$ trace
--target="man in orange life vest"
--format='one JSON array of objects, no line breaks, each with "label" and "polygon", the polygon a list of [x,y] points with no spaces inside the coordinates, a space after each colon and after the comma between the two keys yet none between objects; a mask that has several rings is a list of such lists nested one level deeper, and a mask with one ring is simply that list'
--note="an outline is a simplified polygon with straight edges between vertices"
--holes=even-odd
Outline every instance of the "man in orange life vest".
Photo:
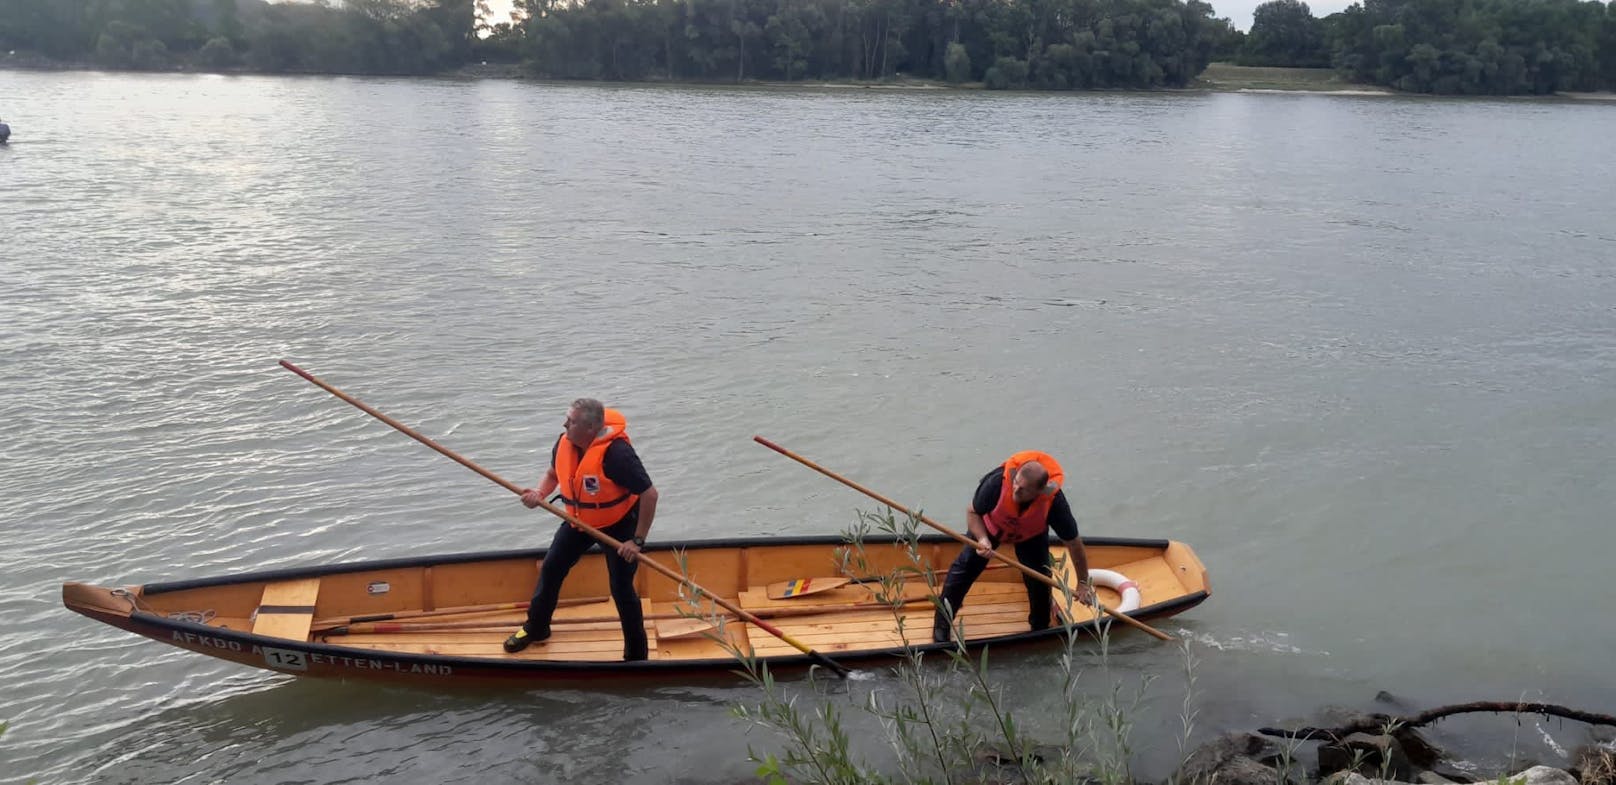
[{"label": "man in orange life vest", "polygon": [[[559,488],[566,510],[584,523],[600,530],[622,543],[620,548],[605,554],[611,593],[623,626],[625,661],[645,660],[649,654],[640,601],[633,585],[637,559],[655,516],[659,496],[626,434],[626,420],[615,410],[606,409],[597,399],[581,398],[572,403],[562,434],[552,449],[551,467],[537,488],[523,490],[522,501],[530,509]],[[564,521],[559,527],[541,565],[540,574],[524,625],[504,642],[505,651],[515,653],[550,637],[550,625],[564,577],[596,540]]]},{"label": "man in orange life vest", "polygon": [[[966,516],[968,532],[978,545],[964,548],[947,573],[940,597],[956,615],[963,605],[967,592],[989,563],[989,553],[1003,543],[1014,543],[1016,560],[1049,576],[1050,547],[1047,532],[1052,529],[1065,545],[1080,584],[1073,588],[1075,597],[1086,604],[1093,604],[1093,595],[1086,553],[1068,502],[1061,488],[1064,478],[1058,463],[1049,455],[1035,451],[1019,452],[981,478]],[[1032,578],[1022,576],[1029,595],[1029,624],[1034,631],[1051,625],[1051,587]],[[950,641],[953,630],[949,616],[939,609],[934,618],[933,641]]]}]

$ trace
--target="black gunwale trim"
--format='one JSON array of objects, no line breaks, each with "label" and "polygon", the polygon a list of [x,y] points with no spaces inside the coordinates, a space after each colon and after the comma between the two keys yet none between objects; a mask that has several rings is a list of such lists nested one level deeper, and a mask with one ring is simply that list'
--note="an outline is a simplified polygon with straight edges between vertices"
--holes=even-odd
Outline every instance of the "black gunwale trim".
[{"label": "black gunwale trim", "polygon": [[[463,553],[342,563],[328,565],[274,569],[214,577],[144,584],[141,588],[143,596],[239,583],[280,581],[366,571],[513,559],[542,559],[548,548]],[[841,544],[846,541],[840,534],[803,536],[692,540],[651,543],[644,549],[650,554],[682,548],[694,550],[716,548]],[[1165,548],[1170,541],[1165,539],[1084,537],[1084,543],[1091,546]],[[863,538],[869,544],[888,544],[899,542],[900,538],[882,536]],[[921,543],[952,542],[951,538],[940,535],[920,537]]]}]

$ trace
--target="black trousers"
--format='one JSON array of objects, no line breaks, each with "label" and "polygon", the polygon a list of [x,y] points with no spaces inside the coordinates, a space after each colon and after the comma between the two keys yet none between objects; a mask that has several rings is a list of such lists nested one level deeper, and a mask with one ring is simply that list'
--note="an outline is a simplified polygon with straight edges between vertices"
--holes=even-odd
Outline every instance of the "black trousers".
[{"label": "black trousers", "polygon": [[[541,639],[548,636],[563,580],[577,562],[596,542],[593,538],[564,522],[558,529],[542,563],[538,582],[528,610],[528,619],[525,625],[530,635]],[[634,586],[634,578],[638,564],[624,561],[614,550],[605,550],[605,557],[611,594],[622,623],[624,638],[624,659],[630,661],[648,659],[648,646],[640,601]],[[637,516],[628,515],[622,521],[600,530],[620,541],[632,540],[637,526]]]},{"label": "black trousers", "polygon": [[[965,547],[950,567],[943,584],[940,595],[957,617],[970,588],[988,565],[990,559],[978,555],[974,547]],[[1033,630],[1045,629],[1051,625],[1051,591],[1049,586],[1023,574],[1023,581],[1028,593],[1029,603],[1029,624]],[[1051,574],[1050,563],[1050,547],[1047,535],[1040,535],[1015,544],[1015,552],[1017,560],[1047,576]],[[934,640],[948,640],[950,628],[948,617],[939,610],[934,617]]]}]

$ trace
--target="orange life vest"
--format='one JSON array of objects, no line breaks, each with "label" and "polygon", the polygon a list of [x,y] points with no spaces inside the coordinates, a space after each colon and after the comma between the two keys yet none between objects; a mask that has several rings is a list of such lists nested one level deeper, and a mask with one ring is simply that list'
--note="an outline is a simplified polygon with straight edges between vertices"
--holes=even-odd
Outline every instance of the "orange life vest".
[{"label": "orange life vest", "polygon": [[[1003,464],[1002,487],[996,506],[983,517],[987,529],[1000,543],[1017,543],[1043,534],[1047,529],[1047,518],[1054,498],[1064,481],[1063,471],[1057,462],[1048,454],[1037,451],[1023,451],[1015,454]],[[1013,478],[1022,465],[1032,461],[1040,463],[1049,473],[1048,486],[1023,511],[1013,497]]]},{"label": "orange life vest", "polygon": [[639,498],[611,480],[603,471],[603,462],[608,447],[616,440],[629,441],[626,431],[626,419],[618,411],[608,408],[605,412],[603,430],[580,457],[575,445],[563,434],[556,445],[554,467],[563,501],[569,513],[591,527],[605,528],[622,520]]}]

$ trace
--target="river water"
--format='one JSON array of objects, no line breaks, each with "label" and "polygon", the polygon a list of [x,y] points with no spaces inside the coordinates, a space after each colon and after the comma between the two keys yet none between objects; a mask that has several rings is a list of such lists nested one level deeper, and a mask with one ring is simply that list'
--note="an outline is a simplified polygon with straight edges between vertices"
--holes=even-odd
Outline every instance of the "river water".
[{"label": "river water", "polygon": [[[1478,699],[1553,701],[1608,713],[1616,704],[1612,509],[1616,509],[1616,158],[1609,155],[1616,105],[1276,94],[994,94],[944,91],[589,86],[480,81],[0,72],[0,110],[15,132],[0,154],[0,661],[3,777],[51,782],[746,782],[746,749],[776,747],[727,713],[756,695],[720,683],[641,690],[455,694],[296,680],[187,654],[95,624],[60,607],[60,582],[145,583],[269,567],[543,545],[554,526],[497,488],[276,367],[284,357],[521,484],[536,481],[570,399],[591,394],[621,409],[663,498],[653,540],[837,532],[871,503],[749,441],[757,433],[956,525],[976,478],[1016,449],[1044,449],[1062,459],[1085,534],[1180,538],[1195,547],[1213,576],[1214,597],[1164,628],[1189,642],[1198,712],[1192,736],[1311,719],[1323,704],[1370,709],[1384,689],[1414,709]],[[1185,683],[1185,651],[1124,634],[1095,685],[1155,677],[1138,715],[1137,772],[1158,779],[1171,769]],[[1058,718],[1052,654],[1006,655],[993,666],[1030,728]],[[1576,743],[1581,727],[1491,718],[1446,726],[1518,749]]]}]

